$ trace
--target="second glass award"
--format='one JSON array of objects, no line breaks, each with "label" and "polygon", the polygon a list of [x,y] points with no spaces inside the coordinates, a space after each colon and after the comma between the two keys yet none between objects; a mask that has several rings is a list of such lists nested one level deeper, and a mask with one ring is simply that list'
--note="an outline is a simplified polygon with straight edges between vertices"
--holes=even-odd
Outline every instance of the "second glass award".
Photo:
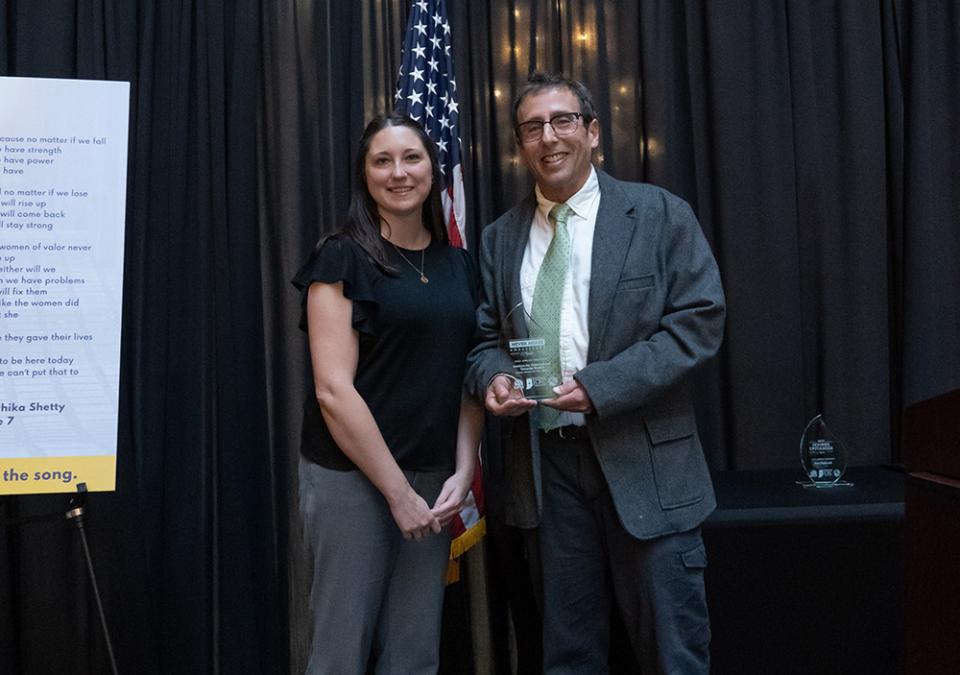
[{"label": "second glass award", "polygon": [[842,479],[847,465],[847,455],[845,447],[828,428],[821,415],[817,415],[807,424],[801,440],[800,453],[801,466],[808,477],[808,481],[798,481],[799,485],[806,487],[826,488],[853,485]]}]

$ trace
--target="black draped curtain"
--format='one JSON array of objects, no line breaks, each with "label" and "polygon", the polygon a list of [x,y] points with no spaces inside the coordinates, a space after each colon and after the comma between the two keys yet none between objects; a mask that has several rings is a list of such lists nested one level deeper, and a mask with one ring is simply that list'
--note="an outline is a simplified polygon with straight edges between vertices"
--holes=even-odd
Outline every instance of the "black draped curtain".
[{"label": "black draped curtain", "polygon": [[[85,522],[120,673],[226,673],[285,672],[288,659],[284,537],[288,522],[281,477],[288,458],[272,455],[268,432],[257,186],[257,122],[261,29],[259,4],[254,0],[196,2],[167,0],[8,0],[0,3],[0,75],[131,81],[131,99],[117,492],[91,495]],[[0,528],[0,672],[37,674],[110,672],[77,532],[62,518],[48,523]],[[0,519],[66,511],[66,496],[0,497]]]},{"label": "black draped curtain", "polygon": [[[347,206],[353,149],[366,119],[390,106],[408,8],[404,0],[74,0],[0,0],[0,75],[127,79],[132,89],[118,490],[91,496],[87,525],[122,673],[297,672],[309,637],[304,620],[306,585],[295,504],[299,408],[310,383],[303,337],[295,329],[299,301],[287,281],[319,234],[335,228]],[[531,69],[561,70],[585,82],[595,94],[602,129],[597,164],[618,178],[655,182],[690,200],[718,257],[730,306],[722,354],[697,376],[698,412],[710,462],[715,469],[794,467],[804,422],[822,411],[857,465],[898,462],[901,406],[960,386],[960,178],[959,9],[950,0],[786,1],[447,0],[455,49],[468,201],[468,243],[475,247],[480,229],[531,189],[513,146],[509,104]],[[0,673],[106,672],[105,654],[75,532],[65,523],[0,527]],[[65,497],[0,497],[0,519],[65,509]],[[497,457],[487,458],[495,494]]]}]

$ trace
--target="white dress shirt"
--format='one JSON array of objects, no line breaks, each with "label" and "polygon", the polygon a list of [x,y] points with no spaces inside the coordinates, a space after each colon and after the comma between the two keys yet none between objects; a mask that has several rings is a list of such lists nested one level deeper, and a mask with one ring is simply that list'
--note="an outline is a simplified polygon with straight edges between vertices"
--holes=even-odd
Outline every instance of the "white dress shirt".
[{"label": "white dress shirt", "polygon": [[[582,188],[565,202],[573,210],[566,221],[571,243],[571,259],[566,272],[561,312],[559,341],[561,370],[564,383],[573,379],[573,375],[585,366],[589,346],[588,310],[593,238],[600,199],[600,190],[595,170],[592,166],[590,175]],[[554,227],[548,216],[555,203],[545,199],[538,186],[535,191],[538,204],[532,223],[520,270],[521,293],[525,311],[530,314],[537,277],[544,257],[554,235]],[[583,413],[561,413],[559,425],[584,425]]]}]

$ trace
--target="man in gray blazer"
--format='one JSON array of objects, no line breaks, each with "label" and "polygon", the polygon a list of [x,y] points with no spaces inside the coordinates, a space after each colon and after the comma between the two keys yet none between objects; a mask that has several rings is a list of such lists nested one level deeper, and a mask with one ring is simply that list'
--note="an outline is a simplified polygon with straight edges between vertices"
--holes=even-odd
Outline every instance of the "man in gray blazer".
[{"label": "man in gray blazer", "polygon": [[[560,76],[535,74],[519,93],[513,112],[518,148],[536,182],[535,192],[484,230],[480,255],[484,298],[478,313],[481,341],[469,356],[468,382],[493,414],[504,416],[505,507],[508,524],[538,530],[544,597],[544,669],[546,673],[608,673],[609,617],[615,601],[645,673],[708,674],[710,630],[703,583],[706,558],[699,526],[715,507],[715,498],[697,432],[689,391],[689,375],[716,352],[722,340],[725,306],[717,265],[691,208],[678,197],[651,185],[618,181],[592,167],[591,156],[601,133],[589,92],[582,84]],[[539,336],[561,365],[562,383],[552,390],[556,397],[538,402],[523,397],[506,343]]]}]

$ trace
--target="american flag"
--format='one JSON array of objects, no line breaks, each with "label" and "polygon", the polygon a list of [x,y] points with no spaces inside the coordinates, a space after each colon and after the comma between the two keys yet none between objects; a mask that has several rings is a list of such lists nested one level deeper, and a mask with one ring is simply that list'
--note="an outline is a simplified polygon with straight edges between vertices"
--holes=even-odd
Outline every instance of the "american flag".
[{"label": "american flag", "polygon": [[[421,124],[438,148],[440,168],[443,183],[441,187],[444,212],[451,244],[460,247],[465,246],[465,198],[463,188],[458,110],[451,41],[451,31],[443,0],[416,0],[412,4],[403,48],[395,98],[395,110],[408,115]],[[478,460],[473,486],[462,511],[452,524],[451,565],[447,575],[450,582],[458,578],[457,558],[481,539],[485,532],[481,468]]]},{"label": "american flag", "polygon": [[456,101],[456,82],[454,74],[450,29],[443,0],[416,0],[412,5],[404,44],[395,100],[395,110],[407,114],[420,123],[438,147],[440,166],[443,181],[442,190],[443,205],[451,243],[456,246],[463,246],[465,239],[465,200],[463,187],[458,105]]}]

